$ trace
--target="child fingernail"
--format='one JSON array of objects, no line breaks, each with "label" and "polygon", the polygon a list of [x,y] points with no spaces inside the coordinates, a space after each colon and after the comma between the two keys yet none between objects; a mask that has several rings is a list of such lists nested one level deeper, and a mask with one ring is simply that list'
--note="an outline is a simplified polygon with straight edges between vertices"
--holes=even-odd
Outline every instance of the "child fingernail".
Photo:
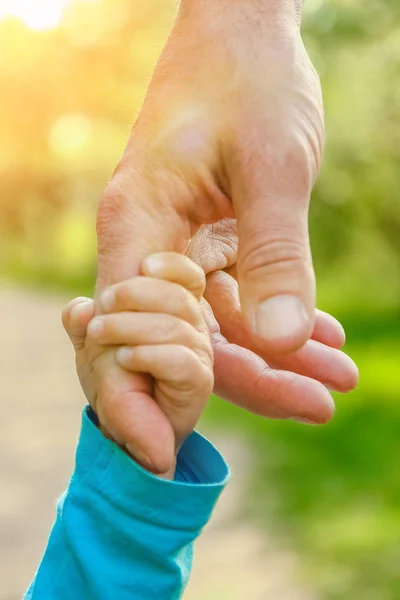
[{"label": "child fingernail", "polygon": [[100,300],[101,308],[105,311],[107,312],[112,310],[115,304],[115,290],[111,289],[109,289],[104,291],[101,295]]},{"label": "child fingernail", "polygon": [[103,318],[99,317],[95,317],[97,318],[92,319],[88,327],[88,333],[93,337],[100,337],[103,332],[104,328]]},{"label": "child fingernail", "polygon": [[122,365],[130,362],[131,356],[131,349],[127,347],[122,347],[117,350],[116,355],[118,362],[122,364]]},{"label": "child fingernail", "polygon": [[164,263],[160,256],[154,255],[148,257],[144,260],[143,265],[144,268],[147,272],[156,274],[158,273],[163,269]]},{"label": "child fingernail", "polygon": [[72,321],[74,321],[78,320],[83,310],[83,306],[84,308],[87,304],[86,302],[84,303],[82,302],[78,304],[74,306],[73,306],[70,312],[70,317]]}]

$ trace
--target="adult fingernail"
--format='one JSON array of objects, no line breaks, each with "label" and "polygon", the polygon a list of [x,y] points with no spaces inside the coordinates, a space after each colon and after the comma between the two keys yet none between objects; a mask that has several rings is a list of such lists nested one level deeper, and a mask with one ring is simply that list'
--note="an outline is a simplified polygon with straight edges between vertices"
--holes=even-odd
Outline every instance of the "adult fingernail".
[{"label": "adult fingernail", "polygon": [[306,418],[296,417],[292,419],[299,423],[304,424],[311,425],[315,426],[321,424],[317,422],[308,419]]},{"label": "adult fingernail", "polygon": [[338,390],[334,388],[331,384],[323,383],[323,384],[329,392],[334,392],[338,391]]},{"label": "adult fingernail", "polygon": [[115,290],[111,289],[107,289],[101,294],[100,301],[101,307],[105,312],[109,312],[110,311],[114,308],[115,304]]},{"label": "adult fingernail", "polygon": [[90,335],[95,338],[100,337],[103,332],[104,329],[104,325],[103,320],[101,317],[96,317],[89,323],[88,330],[87,330]]},{"label": "adult fingernail", "polygon": [[308,319],[308,315],[303,304],[297,297],[289,295],[279,295],[268,299],[260,304],[255,314],[253,326],[255,334],[266,340],[272,340],[281,339],[294,336],[302,332],[307,325]]}]

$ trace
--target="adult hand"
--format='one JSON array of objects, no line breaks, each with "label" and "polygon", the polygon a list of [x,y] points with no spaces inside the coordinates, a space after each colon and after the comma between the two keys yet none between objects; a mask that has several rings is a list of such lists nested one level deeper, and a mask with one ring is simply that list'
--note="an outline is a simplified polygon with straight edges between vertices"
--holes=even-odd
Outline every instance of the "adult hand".
[{"label": "adult hand", "polygon": [[353,361],[340,350],[346,340],[343,328],[338,321],[326,313],[316,310],[314,331],[310,340],[298,351],[286,354],[275,353],[260,349],[257,343],[257,338],[248,328],[240,307],[236,269],[238,239],[235,221],[227,219],[211,226],[204,226],[191,243],[189,250],[190,257],[200,264],[207,275],[204,310],[211,335],[215,358],[215,392],[222,397],[250,411],[271,418],[292,419],[316,424],[328,421],[333,414],[334,405],[328,389],[346,393],[356,386],[358,379],[358,370]]},{"label": "adult hand", "polygon": [[[312,363],[313,346],[299,350],[312,335],[323,342],[324,335],[336,337],[337,325],[320,315],[315,326],[315,285],[308,236],[307,216],[310,193],[321,159],[324,135],[322,102],[318,78],[307,56],[298,29],[296,2],[229,0],[184,0],[175,26],[157,66],[142,110],[135,124],[124,155],[100,203],[98,215],[99,261],[98,291],[111,284],[136,275],[143,258],[158,251],[183,251],[202,225],[236,217],[238,226],[237,273],[243,317],[239,319],[237,291],[223,274],[210,279],[208,300],[227,337],[233,342],[250,349],[237,352],[225,352],[222,362],[216,343],[216,368],[222,394],[262,414],[301,418],[324,423],[332,414],[332,403],[323,385],[291,375],[271,376],[264,361],[309,375],[317,369],[316,379],[324,379],[325,371]],[[101,422],[118,443],[134,443],[138,426],[151,426],[135,404],[135,394],[142,384],[139,376],[122,375],[112,353],[99,354],[96,370],[104,388],[96,403]],[[228,322],[221,310],[221,296],[229,298],[236,317]],[[246,366],[246,385],[223,374]],[[156,448],[146,448],[155,470],[163,470]],[[108,310],[114,300],[102,297],[96,310]],[[218,324],[210,321],[211,330],[217,340]],[[261,358],[249,352],[256,349]]]},{"label": "adult hand", "polygon": [[182,3],[181,12],[158,64],[142,110],[135,124],[125,153],[100,204],[98,216],[100,287],[134,275],[144,255],[165,249],[182,251],[200,225],[233,216],[237,218],[239,239],[238,276],[242,308],[250,326],[266,348],[278,352],[289,352],[300,348],[310,337],[314,327],[315,285],[308,236],[308,207],[311,190],[321,159],[324,134],[322,101],[319,80],[306,54],[294,16],[282,15],[281,22],[267,10],[270,2],[239,0],[190,0]]}]

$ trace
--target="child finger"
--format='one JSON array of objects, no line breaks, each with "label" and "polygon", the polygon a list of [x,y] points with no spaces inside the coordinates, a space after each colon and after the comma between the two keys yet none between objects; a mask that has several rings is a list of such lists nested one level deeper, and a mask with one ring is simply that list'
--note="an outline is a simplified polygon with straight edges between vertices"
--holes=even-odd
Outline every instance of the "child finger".
[{"label": "child finger", "polygon": [[84,342],[86,335],[88,325],[94,314],[94,302],[92,299],[84,297],[78,297],[67,304],[62,313],[62,320],[64,328],[74,346],[77,347],[81,346]]},{"label": "child finger", "polygon": [[162,344],[179,344],[190,347],[197,352],[211,356],[212,352],[210,342],[206,336],[201,334],[193,327],[186,322],[174,316],[164,314],[152,313],[124,312],[126,313],[115,313],[96,317],[90,322],[87,332],[87,342],[99,345],[126,345],[130,346]]},{"label": "child finger", "polygon": [[151,393],[152,389],[152,384],[149,378],[133,374],[121,368],[115,361],[114,353],[112,353],[112,361],[107,371],[107,378],[100,381],[96,405],[96,412],[102,427],[115,442],[128,451],[133,458],[146,469],[158,475],[162,475],[168,472],[174,464],[175,448],[175,436],[171,424],[166,416],[154,400]]},{"label": "child finger", "polygon": [[172,345],[145,345],[133,347],[126,346],[119,348],[116,354],[117,361],[124,369],[149,374],[157,380],[171,383],[179,392],[189,392],[191,397],[187,396],[188,401],[202,393],[207,398],[212,393],[213,381],[212,369],[201,361],[196,353],[191,349],[185,346],[174,344]]},{"label": "child finger", "polygon": [[181,285],[191,292],[198,300],[202,297],[205,287],[205,275],[203,269],[186,256],[181,254],[170,252],[152,254],[143,260],[142,267],[142,271],[144,275],[177,283]]},{"label": "child finger", "polygon": [[205,365],[193,350],[184,346],[176,345],[159,345],[149,346],[143,346],[119,348],[116,354],[117,361],[124,370],[150,374],[156,381],[156,387],[154,391],[156,401],[173,426],[175,434],[178,449],[188,434],[193,430],[212,391],[214,383],[213,370],[211,364]]},{"label": "child finger", "polygon": [[179,284],[159,279],[155,279],[148,277],[137,277],[130,280],[122,282],[104,291],[100,297],[101,308],[104,313],[111,313],[127,311],[144,311],[150,313],[163,313],[177,317],[189,323],[198,329],[203,329],[203,319],[201,307],[191,293]]}]

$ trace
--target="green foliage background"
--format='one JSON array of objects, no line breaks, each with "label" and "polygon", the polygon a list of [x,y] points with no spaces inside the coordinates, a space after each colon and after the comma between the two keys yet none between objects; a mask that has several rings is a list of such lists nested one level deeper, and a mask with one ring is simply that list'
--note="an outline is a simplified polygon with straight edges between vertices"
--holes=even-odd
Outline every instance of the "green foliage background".
[{"label": "green foliage background", "polygon": [[[360,365],[361,381],[358,391],[338,399],[338,414],[331,425],[318,429],[293,424],[263,421],[215,399],[205,417],[214,423],[246,432],[257,463],[254,493],[246,508],[246,516],[260,521],[268,531],[275,530],[300,550],[304,575],[326,600],[398,600],[400,596],[400,405],[399,401],[400,283],[400,8],[397,0],[308,0],[303,30],[305,41],[322,79],[325,98],[328,141],[324,167],[314,193],[311,214],[312,245],[319,285],[319,306],[341,318],[348,332],[347,350]],[[38,33],[11,19],[0,21],[0,115],[2,142],[0,149],[0,266],[3,274],[37,286],[60,286],[79,293],[92,292],[95,276],[96,250],[94,226],[96,203],[124,147],[132,121],[140,106],[153,68],[174,16],[171,0],[106,0],[90,3],[70,3],[61,26],[55,30]]]}]

